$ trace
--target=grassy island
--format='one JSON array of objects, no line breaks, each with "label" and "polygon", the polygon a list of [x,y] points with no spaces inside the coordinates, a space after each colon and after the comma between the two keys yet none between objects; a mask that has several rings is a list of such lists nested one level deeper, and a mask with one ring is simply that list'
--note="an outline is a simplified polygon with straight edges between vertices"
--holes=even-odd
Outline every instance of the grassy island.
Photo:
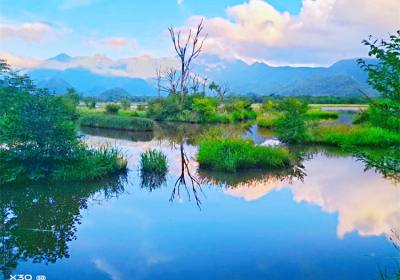
[{"label": "grassy island", "polygon": [[289,153],[286,149],[279,147],[271,147],[257,146],[249,139],[213,137],[208,137],[201,140],[199,144],[199,149],[197,159],[201,168],[220,171],[234,172],[239,169],[254,168],[271,169],[284,168],[290,166],[291,162]]}]

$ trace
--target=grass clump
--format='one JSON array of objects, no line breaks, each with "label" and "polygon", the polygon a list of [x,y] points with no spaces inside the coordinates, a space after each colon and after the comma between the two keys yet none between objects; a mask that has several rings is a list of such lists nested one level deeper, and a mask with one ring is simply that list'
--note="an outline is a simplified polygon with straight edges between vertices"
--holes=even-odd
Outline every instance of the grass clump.
[{"label": "grass clump", "polygon": [[279,115],[277,114],[262,114],[264,115],[259,115],[256,120],[257,125],[260,127],[264,128],[268,128],[268,129],[272,128],[276,125],[278,118],[279,120]]},{"label": "grass clump", "polygon": [[151,149],[141,154],[139,166],[140,170],[140,183],[141,187],[150,191],[150,192],[156,189],[161,187],[166,181],[166,175],[168,171],[168,167],[167,158],[165,154],[160,151],[153,149]]},{"label": "grass clump", "polygon": [[386,147],[394,145],[400,145],[400,134],[383,128],[367,126],[359,126],[338,125],[334,126],[319,127],[312,130],[310,134],[310,138],[308,142],[338,146],[353,146],[376,147]]},{"label": "grass clump", "polygon": [[140,163],[140,168],[141,172],[149,172],[154,173],[165,174],[168,170],[167,158],[165,154],[160,151],[158,151],[154,149],[151,149],[141,154]]},{"label": "grass clump", "polygon": [[213,137],[207,137],[200,140],[197,158],[201,168],[209,169],[213,170],[230,172],[234,172],[239,169],[252,168],[282,168],[290,166],[291,162],[288,150],[278,147],[270,147],[256,146],[253,141],[249,139]]},{"label": "grass clump", "polygon": [[143,118],[133,117],[118,116],[106,115],[89,115],[81,118],[81,125],[83,126],[99,128],[107,128],[123,130],[134,131],[149,131],[153,130],[154,126],[154,122],[152,120]]},{"label": "grass clump", "polygon": [[92,180],[97,179],[124,171],[127,167],[127,161],[116,148],[104,146],[99,147],[101,148],[90,148],[80,149],[76,152],[76,156],[74,160],[62,165],[54,171],[53,180],[72,181],[76,181],[84,179]]},{"label": "grass clump", "polygon": [[335,119],[339,118],[339,113],[334,111],[313,110],[312,110],[310,110],[306,112],[306,118],[313,120],[324,119]]}]

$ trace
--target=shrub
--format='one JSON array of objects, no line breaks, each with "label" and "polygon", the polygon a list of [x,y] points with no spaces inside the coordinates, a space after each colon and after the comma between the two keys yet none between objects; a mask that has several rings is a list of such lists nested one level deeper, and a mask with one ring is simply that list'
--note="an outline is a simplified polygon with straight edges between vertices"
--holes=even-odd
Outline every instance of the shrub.
[{"label": "shrub", "polygon": [[88,107],[90,109],[95,109],[96,107],[96,99],[92,97],[87,97],[89,98],[85,98],[84,100],[86,107]]},{"label": "shrub", "polygon": [[280,139],[281,140],[288,143],[300,143],[304,141],[307,137],[307,127],[305,121],[306,116],[305,115],[308,110],[308,105],[305,104],[295,99],[285,99],[279,104],[278,108],[283,114],[275,123],[275,129]]},{"label": "shrub", "polygon": [[158,173],[165,174],[168,170],[167,158],[165,154],[160,151],[154,150],[155,149],[151,149],[141,154],[140,159],[140,171],[143,172]]},{"label": "shrub", "polygon": [[255,146],[253,142],[249,139],[231,138],[211,137],[207,137],[200,140],[197,158],[201,168],[216,170],[221,171],[234,172],[239,169],[248,168],[282,168],[290,166],[291,163],[288,151],[279,147],[271,147]]},{"label": "shrub", "polygon": [[137,104],[137,110],[140,111],[145,111],[146,109],[146,108],[145,104]]},{"label": "shrub", "polygon": [[118,104],[112,103],[110,103],[105,106],[106,113],[113,114],[117,114],[118,112],[121,108]]},{"label": "shrub", "polygon": [[153,130],[154,126],[154,122],[149,119],[133,117],[114,116],[106,115],[92,115],[90,116],[85,116],[81,118],[81,125],[84,126],[99,128],[107,128],[124,130],[137,131],[148,131]]},{"label": "shrub", "polygon": [[366,123],[369,119],[369,111],[367,110],[362,110],[358,112],[357,113],[353,118],[353,124],[361,124]]},{"label": "shrub", "polygon": [[126,110],[130,109],[131,105],[131,102],[128,100],[124,100],[122,101],[121,102],[121,107],[125,110]]},{"label": "shrub", "polygon": [[[26,76],[21,77],[10,71],[9,67],[4,67],[5,63],[0,63],[0,184],[12,184],[22,181],[59,180],[72,180],[76,178],[72,171],[80,172],[82,166],[88,167],[78,179],[90,179],[107,175],[112,172],[118,172],[126,167],[116,151],[112,150],[94,151],[86,147],[77,136],[76,130],[78,115],[76,111],[77,100],[70,97],[77,93],[70,90],[68,96],[55,96],[50,94],[45,90],[35,88],[31,80]],[[101,161],[93,160],[102,155],[102,161],[108,162],[109,169],[103,169]],[[88,171],[97,172],[96,176]]]},{"label": "shrub", "polygon": [[203,119],[212,114],[216,112],[217,104],[215,100],[211,98],[195,98],[193,101],[192,107],[193,111],[197,113],[200,119]]}]

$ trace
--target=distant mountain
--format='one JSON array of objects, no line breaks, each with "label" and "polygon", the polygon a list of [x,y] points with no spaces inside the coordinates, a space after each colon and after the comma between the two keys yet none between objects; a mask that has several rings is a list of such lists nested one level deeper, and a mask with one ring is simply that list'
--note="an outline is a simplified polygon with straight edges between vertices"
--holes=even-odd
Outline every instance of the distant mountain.
[{"label": "distant mountain", "polygon": [[[78,91],[83,93],[84,96],[92,95],[96,96],[103,91],[117,87],[121,88],[133,95],[138,96],[144,96],[155,95],[155,88],[144,80],[139,78],[119,77],[108,75],[97,74],[83,68],[72,68],[64,70],[46,69],[39,69],[30,70],[29,74],[35,81],[44,81],[56,78],[64,80]],[[102,90],[93,91],[96,88]]]},{"label": "distant mountain", "polygon": [[214,58],[203,59],[194,69],[200,74],[218,82],[225,82],[230,85],[232,93],[241,95],[252,94],[267,95],[271,94],[284,95],[341,95],[359,95],[359,88],[372,94],[377,94],[367,84],[367,74],[362,71],[355,60],[343,60],[336,63],[329,67],[274,67],[261,63],[257,63],[248,65],[240,61],[230,61],[223,63],[216,63]]},{"label": "distant mountain", "polygon": [[359,89],[360,89],[371,94],[373,94],[370,89],[358,82],[357,80],[350,76],[344,75],[329,75],[323,76],[313,77],[308,79],[302,80],[298,80],[287,85],[279,89],[276,94],[287,96],[307,95],[314,96],[327,96],[331,95],[340,96],[349,96],[357,94],[358,95],[360,94]]},{"label": "distant mountain", "polygon": [[108,101],[115,101],[127,99],[130,99],[133,95],[129,93],[125,90],[121,88],[116,87],[105,91],[99,94],[98,97],[103,100]]},{"label": "distant mountain", "polygon": [[51,92],[57,94],[64,94],[67,92],[68,88],[72,88],[72,86],[67,82],[63,79],[58,77],[53,77],[48,79],[39,81],[37,85],[38,87],[42,88],[46,88]]},{"label": "distant mountain", "polygon": [[[203,77],[207,77],[208,81],[228,84],[232,94],[247,95],[268,95],[272,94],[281,95],[334,95],[338,96],[351,95],[360,95],[360,89],[371,94],[378,94],[367,83],[367,74],[361,70],[355,59],[338,61],[329,67],[292,67],[288,66],[276,67],[261,63],[256,63],[249,65],[239,60],[223,60],[215,56],[203,55],[195,61],[192,67],[192,71]],[[155,58],[148,56],[133,57],[114,60],[104,55],[73,57],[66,54],[60,54],[42,62],[39,66],[28,71],[32,78],[40,84],[53,90],[63,92],[65,88],[63,81],[85,95],[98,96],[105,91],[116,88],[121,89],[134,96],[156,96],[156,85],[154,81],[155,69],[161,66],[165,71],[169,66],[174,67],[179,66],[175,57]]]},{"label": "distant mountain", "polygon": [[48,59],[48,61],[52,61],[65,62],[70,62],[72,59],[73,58],[68,55],[64,53],[62,53],[58,55]]}]

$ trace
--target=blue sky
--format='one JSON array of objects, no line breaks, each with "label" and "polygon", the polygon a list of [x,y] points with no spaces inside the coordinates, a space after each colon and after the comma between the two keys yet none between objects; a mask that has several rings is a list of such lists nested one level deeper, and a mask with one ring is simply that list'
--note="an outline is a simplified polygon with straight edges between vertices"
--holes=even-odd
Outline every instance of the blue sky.
[{"label": "blue sky", "polygon": [[222,57],[241,59],[247,62],[262,61],[273,64],[314,64],[318,65],[330,63],[337,59],[361,55],[363,51],[359,42],[369,34],[379,35],[394,31],[399,22],[396,15],[397,0],[381,0],[377,6],[375,0],[257,0],[168,0],[149,1],[95,0],[44,0],[38,1],[18,0],[0,0],[0,52],[43,59],[63,52],[74,56],[85,55],[104,54],[112,58],[117,58],[147,54],[154,56],[173,55],[166,29],[170,26],[188,27],[198,16],[206,19],[205,24],[210,37],[205,51]]},{"label": "blue sky", "polygon": [[[216,1],[186,0],[180,4],[175,0],[141,1],[77,0],[39,1],[23,0],[19,1],[11,0],[0,0],[1,18],[17,23],[30,22],[42,22],[51,24],[63,29],[67,36],[59,40],[52,40],[47,44],[26,43],[21,45],[20,40],[15,40],[3,42],[2,46],[21,55],[28,53],[36,57],[43,58],[51,56],[64,51],[73,55],[89,55],[95,52],[101,52],[113,57],[135,55],[146,52],[157,55],[165,55],[170,53],[168,48],[160,46],[160,38],[169,26],[182,26],[191,15],[201,15],[207,17],[225,16],[226,7],[242,3],[242,0],[220,0]],[[83,42],[88,39],[101,39],[110,37],[127,37],[134,38],[139,46],[118,52],[104,48],[95,48],[88,49]],[[296,14],[300,9],[302,3],[298,0],[280,1],[269,1],[280,11],[288,10]],[[167,37],[165,38],[168,45]]]}]

